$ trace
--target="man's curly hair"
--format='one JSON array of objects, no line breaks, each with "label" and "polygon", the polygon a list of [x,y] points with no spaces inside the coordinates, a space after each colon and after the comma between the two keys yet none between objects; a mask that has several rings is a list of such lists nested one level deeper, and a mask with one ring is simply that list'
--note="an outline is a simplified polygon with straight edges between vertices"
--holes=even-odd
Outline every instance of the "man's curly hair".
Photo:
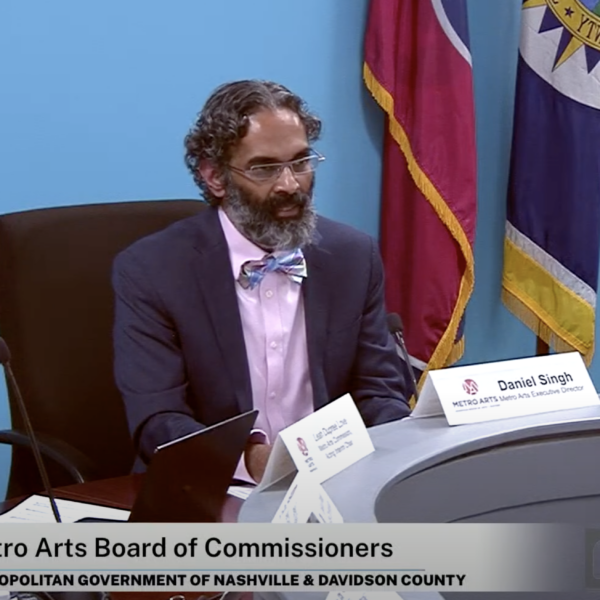
[{"label": "man's curly hair", "polygon": [[185,138],[185,162],[206,201],[217,207],[222,199],[214,196],[201,176],[199,167],[202,160],[207,160],[213,163],[220,172],[224,172],[233,150],[246,134],[248,129],[250,116],[263,109],[273,110],[283,108],[289,109],[298,115],[305,128],[308,140],[311,144],[318,139],[321,132],[321,120],[309,112],[304,101],[284,86],[275,82],[254,80],[243,80],[224,84],[217,88],[208,99],[191,130]]}]

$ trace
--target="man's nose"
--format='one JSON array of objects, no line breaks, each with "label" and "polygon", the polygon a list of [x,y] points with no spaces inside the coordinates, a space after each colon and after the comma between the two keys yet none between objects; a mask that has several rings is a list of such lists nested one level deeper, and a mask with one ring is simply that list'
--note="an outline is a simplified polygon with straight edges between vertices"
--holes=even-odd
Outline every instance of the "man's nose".
[{"label": "man's nose", "polygon": [[291,194],[295,192],[299,189],[300,185],[290,166],[289,165],[284,167],[282,172],[276,181],[274,188],[274,191],[280,192],[285,192]]}]

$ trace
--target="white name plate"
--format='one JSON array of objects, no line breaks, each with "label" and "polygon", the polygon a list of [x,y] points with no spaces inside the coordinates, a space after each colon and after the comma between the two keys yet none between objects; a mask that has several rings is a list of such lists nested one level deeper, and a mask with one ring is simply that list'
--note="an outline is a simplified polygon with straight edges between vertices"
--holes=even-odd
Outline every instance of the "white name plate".
[{"label": "white name plate", "polygon": [[292,483],[272,521],[274,523],[306,523],[310,521],[322,523],[343,523],[343,519],[336,506],[320,484],[315,481],[310,474],[299,472]]},{"label": "white name plate", "polygon": [[443,369],[429,372],[417,404],[412,414],[412,418],[445,415],[449,425],[468,424],[569,409],[600,405],[600,400],[579,352],[571,352],[483,364]]},{"label": "white name plate", "polygon": [[347,394],[323,407],[317,411],[280,432],[275,442],[261,482],[257,489],[265,489],[294,471],[310,473],[316,482],[320,484],[375,450],[360,414],[351,396]]}]

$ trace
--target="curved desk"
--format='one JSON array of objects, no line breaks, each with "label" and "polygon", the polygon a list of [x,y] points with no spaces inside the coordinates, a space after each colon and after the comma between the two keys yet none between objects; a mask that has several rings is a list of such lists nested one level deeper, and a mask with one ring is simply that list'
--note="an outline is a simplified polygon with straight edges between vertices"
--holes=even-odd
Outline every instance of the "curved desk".
[{"label": "curved desk", "polygon": [[[324,483],[323,486],[347,522],[547,522],[596,523],[600,520],[600,406],[503,420],[487,423],[449,427],[444,418],[407,419],[369,429],[376,451]],[[291,482],[290,477],[271,488],[252,494],[243,505],[239,517],[241,522],[270,522]],[[413,596],[422,600],[442,599],[471,600],[474,595],[465,593],[421,594]],[[529,594],[477,594],[478,598],[517,600],[536,597]],[[579,596],[570,593],[568,600],[576,600]],[[406,598],[412,600],[413,594],[403,593]],[[545,595],[550,599],[560,595]]]}]

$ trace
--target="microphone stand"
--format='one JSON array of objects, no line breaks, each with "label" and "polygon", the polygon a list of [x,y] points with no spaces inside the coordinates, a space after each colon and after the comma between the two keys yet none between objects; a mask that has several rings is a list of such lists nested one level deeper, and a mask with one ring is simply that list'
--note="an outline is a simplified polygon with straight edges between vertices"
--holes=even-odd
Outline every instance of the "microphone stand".
[{"label": "microphone stand", "polygon": [[29,437],[37,466],[46,492],[49,498],[50,503],[56,522],[61,523],[61,518],[56,503],[55,499],[43,461],[37,440],[23,399],[10,364],[10,355],[6,343],[0,337],[0,355],[6,359],[1,361],[3,365],[9,383],[14,391],[20,413],[25,425],[26,431]]},{"label": "microphone stand", "polygon": [[406,362],[408,372],[410,376],[412,391],[414,395],[416,401],[418,401],[418,388],[415,376],[404,341],[401,332],[397,330],[393,332],[393,336],[396,344],[400,349],[402,353],[404,361]]}]

